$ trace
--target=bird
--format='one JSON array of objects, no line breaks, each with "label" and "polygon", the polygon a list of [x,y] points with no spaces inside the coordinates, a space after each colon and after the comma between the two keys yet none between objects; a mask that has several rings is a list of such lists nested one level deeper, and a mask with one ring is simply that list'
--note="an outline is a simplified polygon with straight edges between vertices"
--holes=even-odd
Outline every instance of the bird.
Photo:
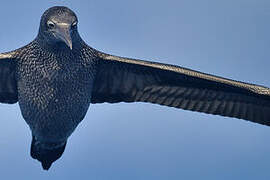
[{"label": "bird", "polygon": [[80,36],[78,30],[78,17],[70,8],[63,6],[55,6],[46,10],[41,17],[38,34],[35,39],[25,46],[9,52],[0,53],[0,103],[13,104],[18,102],[22,115],[31,130],[32,138],[30,153],[31,157],[41,162],[43,169],[48,171],[54,161],[61,157],[64,151],[69,137],[84,118],[91,104],[105,103],[132,102],[147,102],[187,110],[241,119],[264,125],[270,126],[270,89],[266,87],[224,78],[178,66],[136,59],[122,57],[109,54],[97,50],[86,44]]}]

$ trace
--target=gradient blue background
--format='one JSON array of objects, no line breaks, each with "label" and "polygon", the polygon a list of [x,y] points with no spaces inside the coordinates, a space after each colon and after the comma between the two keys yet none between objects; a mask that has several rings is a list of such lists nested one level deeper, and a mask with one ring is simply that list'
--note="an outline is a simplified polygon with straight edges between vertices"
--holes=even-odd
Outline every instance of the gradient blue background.
[{"label": "gradient blue background", "polygon": [[[39,163],[30,158],[29,152],[31,140],[30,130],[21,115],[18,105],[10,105],[0,104],[1,123],[0,128],[0,179],[62,179],[125,180],[168,179],[172,180],[185,179],[224,179],[266,180],[270,178],[270,128],[265,126],[241,120],[197,113],[156,105],[141,103],[127,104],[109,104],[91,105],[86,117],[69,139],[65,152],[61,159],[54,163],[49,172],[43,171]],[[270,53],[270,4],[269,0],[225,0],[221,1],[213,0],[138,0],[134,1],[118,0],[109,1],[101,0],[84,0],[64,1],[11,0],[1,1],[0,12],[0,52],[8,51],[23,46],[35,38],[38,30],[40,17],[45,10],[54,5],[65,5],[75,11],[79,19],[79,31],[83,39],[91,46],[102,51],[122,56],[137,58],[179,65],[201,71],[247,82],[259,84],[270,87],[269,69]]]}]

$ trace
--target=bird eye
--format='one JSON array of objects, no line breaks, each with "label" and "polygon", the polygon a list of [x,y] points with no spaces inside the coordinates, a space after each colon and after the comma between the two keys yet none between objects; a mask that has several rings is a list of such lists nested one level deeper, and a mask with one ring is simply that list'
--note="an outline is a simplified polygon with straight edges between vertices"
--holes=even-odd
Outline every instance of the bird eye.
[{"label": "bird eye", "polygon": [[72,28],[75,28],[77,25],[77,21],[72,24]]},{"label": "bird eye", "polygon": [[49,28],[54,28],[55,26],[55,24],[53,22],[49,21],[48,20],[47,24]]}]

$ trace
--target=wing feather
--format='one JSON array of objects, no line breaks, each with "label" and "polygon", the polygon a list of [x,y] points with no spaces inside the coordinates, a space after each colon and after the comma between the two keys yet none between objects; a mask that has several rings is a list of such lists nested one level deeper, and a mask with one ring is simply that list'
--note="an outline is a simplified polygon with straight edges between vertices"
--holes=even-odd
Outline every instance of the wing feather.
[{"label": "wing feather", "polygon": [[96,77],[92,94],[92,103],[101,103],[106,102],[110,103],[125,102],[148,102],[188,110],[243,119],[266,125],[270,125],[270,89],[265,87],[241,82],[215,76],[172,65],[151,62],[125,58],[100,53]]},{"label": "wing feather", "polygon": [[7,53],[3,54],[0,54],[0,101],[1,103],[5,103],[12,104],[17,102],[18,100],[17,86],[16,75],[16,63],[14,59],[12,57],[12,53]]}]

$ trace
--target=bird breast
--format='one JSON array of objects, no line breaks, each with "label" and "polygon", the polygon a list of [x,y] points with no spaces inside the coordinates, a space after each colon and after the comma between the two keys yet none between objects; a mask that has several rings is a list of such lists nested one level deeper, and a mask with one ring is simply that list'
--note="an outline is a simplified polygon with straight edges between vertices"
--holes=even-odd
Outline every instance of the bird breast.
[{"label": "bird breast", "polygon": [[[18,92],[19,104],[24,118],[29,125],[35,135],[39,134],[40,138],[46,138],[50,139],[55,138],[64,138],[70,135],[74,129],[83,118],[85,116],[91,100],[91,92],[93,84],[93,78],[92,73],[88,72],[91,70],[84,67],[82,63],[67,59],[65,64],[63,60],[58,61],[51,58],[50,61],[23,63],[18,66]],[[53,135],[57,137],[49,137]]]}]

